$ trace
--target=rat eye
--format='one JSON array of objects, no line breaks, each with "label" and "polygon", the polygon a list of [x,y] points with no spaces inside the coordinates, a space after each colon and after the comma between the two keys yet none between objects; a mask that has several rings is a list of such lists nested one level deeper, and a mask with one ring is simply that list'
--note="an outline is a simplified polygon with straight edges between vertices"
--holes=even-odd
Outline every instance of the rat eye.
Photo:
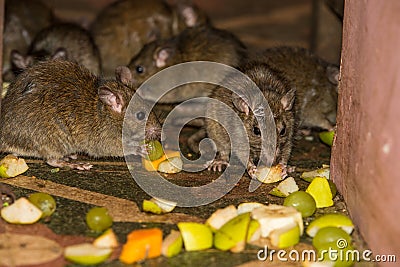
[{"label": "rat eye", "polygon": [[141,112],[136,113],[136,118],[141,121],[141,120],[145,119],[145,113],[143,111],[139,111]]},{"label": "rat eye", "polygon": [[253,133],[256,135],[261,136],[261,132],[259,128],[255,126],[253,128]]},{"label": "rat eye", "polygon": [[142,74],[144,72],[144,68],[140,65],[136,66],[136,71],[138,74]]},{"label": "rat eye", "polygon": [[280,136],[284,136],[286,133],[286,128],[284,124],[283,126],[280,130],[280,133],[279,131]]}]

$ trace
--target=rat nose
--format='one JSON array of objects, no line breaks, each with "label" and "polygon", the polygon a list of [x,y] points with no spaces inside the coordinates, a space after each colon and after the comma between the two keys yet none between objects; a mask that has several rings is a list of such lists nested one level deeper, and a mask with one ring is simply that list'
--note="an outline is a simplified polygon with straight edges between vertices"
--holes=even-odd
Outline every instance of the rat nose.
[{"label": "rat nose", "polygon": [[161,138],[161,130],[159,126],[155,125],[150,125],[146,127],[146,140],[157,140],[162,141]]}]

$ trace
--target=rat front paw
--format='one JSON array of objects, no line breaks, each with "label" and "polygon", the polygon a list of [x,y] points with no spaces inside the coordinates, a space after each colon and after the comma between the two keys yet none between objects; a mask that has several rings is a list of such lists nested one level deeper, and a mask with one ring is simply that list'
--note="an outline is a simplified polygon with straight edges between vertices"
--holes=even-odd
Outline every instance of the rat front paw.
[{"label": "rat front paw", "polygon": [[208,162],[207,162],[206,166],[209,171],[211,171],[211,170],[215,172],[222,172],[223,169],[229,166],[229,163],[227,161],[223,160],[213,160]]},{"label": "rat front paw", "polygon": [[86,163],[75,163],[67,162],[63,160],[57,159],[50,159],[52,160],[47,160],[47,164],[53,167],[57,167],[62,168],[66,167],[68,168],[80,170],[90,170],[93,166],[92,164]]},{"label": "rat front paw", "polygon": [[249,163],[247,167],[247,172],[250,177],[254,179],[258,178],[256,176],[256,174],[258,170],[256,166],[254,164],[250,163]]}]

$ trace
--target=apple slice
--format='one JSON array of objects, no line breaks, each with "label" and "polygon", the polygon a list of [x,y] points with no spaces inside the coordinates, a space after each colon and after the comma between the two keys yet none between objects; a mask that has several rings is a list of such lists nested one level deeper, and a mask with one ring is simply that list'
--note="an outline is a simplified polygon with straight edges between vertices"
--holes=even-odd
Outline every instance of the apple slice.
[{"label": "apple slice", "polygon": [[211,229],[206,225],[200,223],[188,222],[181,222],[177,224],[177,225],[182,235],[183,240],[186,251],[193,251],[204,250],[212,247],[213,243],[213,235]]},{"label": "apple slice", "polygon": [[246,202],[238,205],[237,212],[238,215],[243,213],[250,212],[257,208],[264,206],[266,206],[266,205],[261,203],[255,202]]},{"label": "apple slice", "polygon": [[150,212],[156,214],[161,214],[170,212],[176,207],[176,203],[174,202],[158,198],[153,198],[149,200],[144,200],[142,205],[143,211],[148,212]]},{"label": "apple slice", "polygon": [[298,224],[300,230],[300,234],[302,234],[304,228],[301,213],[292,207],[288,207],[279,205],[272,204],[267,206],[258,208],[252,211],[252,218],[256,220],[260,223],[261,227],[261,237],[269,237],[270,233],[274,230],[286,227],[288,225],[292,225],[292,223]]},{"label": "apple slice", "polygon": [[333,130],[331,131],[324,131],[319,133],[319,137],[322,142],[330,146],[334,145],[333,144],[333,141],[335,133],[335,131]]},{"label": "apple slice", "polygon": [[223,225],[230,220],[238,215],[238,211],[234,205],[230,205],[226,207],[221,209],[216,210],[207,220],[206,223],[213,231],[217,231]]},{"label": "apple slice", "polygon": [[338,227],[342,229],[348,233],[350,235],[354,228],[354,225],[350,218],[345,215],[337,213],[332,213],[330,214],[326,214],[318,218],[317,218],[310,223],[306,231],[306,232],[309,236],[314,237],[318,231],[319,229],[330,226]]},{"label": "apple slice", "polygon": [[269,184],[270,183],[274,183],[280,181],[284,178],[282,175],[283,170],[281,165],[275,165],[277,166],[273,166],[270,168],[267,167],[259,168],[257,171],[255,175],[256,177],[260,182]]},{"label": "apple slice", "polygon": [[272,189],[269,193],[269,194],[280,197],[286,197],[290,194],[299,190],[299,188],[293,177],[289,177],[279,183],[279,185]]},{"label": "apple slice", "polygon": [[97,247],[92,244],[88,243],[81,243],[83,244],[72,245],[65,248],[64,253],[64,257],[68,260],[75,263],[82,265],[94,265],[99,264],[103,262],[111,256],[112,250],[111,248],[101,248]]},{"label": "apple slice", "polygon": [[278,248],[286,248],[297,244],[300,240],[300,228],[298,224],[293,222],[293,223],[287,225],[281,228],[273,230],[270,234],[269,236],[272,245]]},{"label": "apple slice", "polygon": [[114,248],[118,247],[119,244],[116,236],[111,227],[110,229],[106,230],[103,234],[98,237],[93,241],[93,245],[100,248]]},{"label": "apple slice", "polygon": [[306,181],[308,182],[312,182],[312,180],[316,177],[323,177],[327,179],[329,179],[330,175],[330,169],[329,165],[326,165],[322,167],[322,168],[311,171],[305,172],[302,173],[300,177],[301,178]]},{"label": "apple slice", "polygon": [[333,195],[331,189],[331,188],[327,179],[322,177],[315,177],[308,187],[307,186],[306,192],[310,194],[314,199],[316,203],[316,208],[321,208],[333,206],[334,202],[333,201]]},{"label": "apple slice", "polygon": [[261,238],[261,227],[260,223],[256,220],[252,219],[249,224],[247,236],[247,243],[250,243],[256,241]]},{"label": "apple slice", "polygon": [[27,199],[23,197],[21,197],[12,204],[8,206],[1,209],[1,217],[6,221],[10,223],[17,224],[32,224],[36,222],[40,219],[42,215],[42,211],[33,204]]},{"label": "apple slice", "polygon": [[250,213],[244,213],[235,217],[226,223],[215,233],[214,240],[214,244],[215,248],[225,251],[227,250],[234,249],[233,253],[234,252],[238,252],[243,251],[245,247],[247,234],[251,218]]},{"label": "apple slice", "polygon": [[163,241],[161,250],[161,254],[166,257],[172,257],[179,254],[181,252],[183,244],[182,234],[178,231],[172,230],[171,232]]},{"label": "apple slice", "polygon": [[23,173],[27,171],[29,167],[27,165],[24,159],[20,158],[18,158],[11,154],[6,156],[0,161],[0,177],[5,178],[9,178],[14,177]]}]

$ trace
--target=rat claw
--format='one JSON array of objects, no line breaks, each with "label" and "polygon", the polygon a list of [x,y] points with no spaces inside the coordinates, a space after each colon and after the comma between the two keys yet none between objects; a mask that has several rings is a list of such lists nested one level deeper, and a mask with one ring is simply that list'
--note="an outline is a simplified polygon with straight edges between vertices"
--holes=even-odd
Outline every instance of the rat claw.
[{"label": "rat claw", "polygon": [[57,159],[49,159],[48,161],[47,159],[47,164],[53,167],[57,167],[62,168],[67,167],[72,169],[83,170],[90,170],[93,166],[92,164],[86,163],[73,163],[67,162],[63,160]]},{"label": "rat claw", "polygon": [[215,172],[222,172],[224,166],[227,167],[229,166],[229,163],[227,161],[223,160],[214,160],[207,162],[206,166],[209,171],[211,171],[211,170]]}]

